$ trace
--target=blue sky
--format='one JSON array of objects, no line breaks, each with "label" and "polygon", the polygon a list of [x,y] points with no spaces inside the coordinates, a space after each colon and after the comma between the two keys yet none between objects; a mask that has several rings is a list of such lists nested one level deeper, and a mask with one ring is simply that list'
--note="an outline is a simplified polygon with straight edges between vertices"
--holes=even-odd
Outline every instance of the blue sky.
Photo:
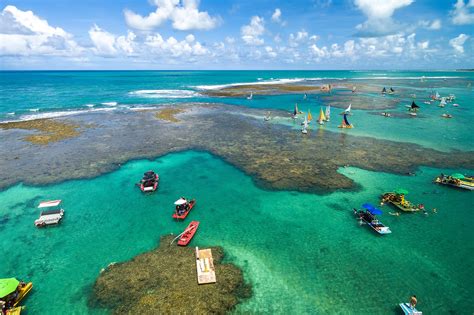
[{"label": "blue sky", "polygon": [[441,69],[474,68],[474,0],[450,0],[440,1],[418,0],[320,0],[284,1],[255,0],[251,1],[175,0],[96,1],[92,0],[74,1],[29,0],[1,1],[0,8],[0,69],[304,69]]}]

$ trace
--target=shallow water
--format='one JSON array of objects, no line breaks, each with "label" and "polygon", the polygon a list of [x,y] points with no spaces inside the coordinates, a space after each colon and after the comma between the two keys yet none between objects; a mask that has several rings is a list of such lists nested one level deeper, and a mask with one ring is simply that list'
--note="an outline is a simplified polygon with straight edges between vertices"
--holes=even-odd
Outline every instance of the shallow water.
[{"label": "shallow water", "polygon": [[[472,210],[473,198],[471,193],[433,184],[432,179],[443,170],[423,168],[414,176],[407,177],[348,168],[340,170],[361,185],[362,191],[346,193],[339,192],[324,196],[291,192],[265,191],[255,186],[251,178],[230,165],[207,153],[189,151],[165,156],[154,161],[131,161],[117,171],[89,180],[79,180],[41,187],[14,186],[0,193],[0,243],[5,258],[0,261],[2,276],[13,276],[34,282],[34,289],[26,301],[29,314],[46,314],[103,312],[87,308],[87,296],[101,268],[114,261],[123,261],[154,247],[161,234],[181,232],[190,220],[199,220],[201,225],[191,246],[222,245],[228,253],[227,259],[244,269],[245,276],[254,285],[254,297],[237,307],[239,312],[356,313],[397,314],[396,304],[415,294],[419,297],[419,309],[427,313],[445,313],[470,314],[474,308],[473,255]],[[405,214],[398,217],[387,215],[391,208],[384,206],[381,221],[391,227],[393,234],[382,237],[376,235],[365,226],[359,226],[350,210],[365,202],[377,203],[379,193],[402,186],[410,191],[409,199],[416,203],[424,203],[427,209],[438,208],[438,214]],[[39,211],[35,208],[41,199],[63,199],[66,217],[59,227],[36,229],[33,224]],[[185,223],[175,223],[171,218],[173,201],[183,195],[197,199],[197,205]],[[161,179],[159,192],[145,196],[133,185],[148,168],[159,171]]]}]

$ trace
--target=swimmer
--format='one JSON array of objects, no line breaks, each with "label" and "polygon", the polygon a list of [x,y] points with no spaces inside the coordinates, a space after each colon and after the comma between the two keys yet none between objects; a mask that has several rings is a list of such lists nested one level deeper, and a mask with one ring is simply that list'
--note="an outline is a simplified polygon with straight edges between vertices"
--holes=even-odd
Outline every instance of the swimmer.
[{"label": "swimmer", "polygon": [[400,214],[400,212],[394,212],[396,213],[390,212],[389,213],[389,214],[395,216],[399,216]]},{"label": "swimmer", "polygon": [[437,208],[433,208],[432,211],[433,213],[437,213]]}]

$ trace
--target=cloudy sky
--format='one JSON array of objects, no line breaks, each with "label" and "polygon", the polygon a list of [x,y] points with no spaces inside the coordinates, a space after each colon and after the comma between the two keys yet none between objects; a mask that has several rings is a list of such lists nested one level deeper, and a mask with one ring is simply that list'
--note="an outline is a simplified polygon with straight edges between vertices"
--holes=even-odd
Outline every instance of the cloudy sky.
[{"label": "cloudy sky", "polygon": [[441,69],[474,68],[474,0],[302,0],[298,1],[252,0],[133,0],[98,1],[92,0],[30,0],[6,1],[2,0],[0,10],[0,69],[391,69]]}]

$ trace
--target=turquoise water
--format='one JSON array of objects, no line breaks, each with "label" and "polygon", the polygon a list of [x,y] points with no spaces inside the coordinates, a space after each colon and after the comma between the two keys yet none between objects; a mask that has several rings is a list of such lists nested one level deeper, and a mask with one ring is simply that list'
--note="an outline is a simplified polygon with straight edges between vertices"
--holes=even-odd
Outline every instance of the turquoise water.
[{"label": "turquoise water", "polygon": [[[416,71],[162,71],[0,71],[0,121],[6,121],[67,115],[86,110],[129,110],[134,108],[149,107],[161,104],[170,104],[186,102],[212,102],[257,108],[291,110],[296,102],[300,103],[300,108],[305,111],[311,109],[316,116],[320,107],[328,104],[317,95],[312,95],[304,102],[301,95],[290,95],[270,96],[256,95],[252,101],[242,98],[218,98],[208,97],[201,94],[202,89],[222,85],[239,83],[288,82],[298,81],[307,84],[318,84],[321,79],[332,79],[334,83],[344,79],[349,79],[355,84],[370,84],[378,86],[393,86],[396,90],[407,89],[408,95],[395,95],[400,99],[394,112],[406,114],[406,106],[412,102],[409,94],[417,94],[417,103],[422,107],[419,119],[386,119],[369,111],[353,111],[352,123],[356,126],[350,133],[385,139],[416,143],[428,147],[446,151],[453,149],[462,150],[469,150],[473,140],[472,133],[464,127],[474,121],[474,112],[473,108],[474,90],[466,85],[474,83],[474,72],[444,71],[421,72]],[[445,109],[423,103],[434,88],[443,95],[456,94],[459,107],[454,107],[449,103]],[[342,132],[337,127],[340,117],[336,116],[333,122],[324,127],[337,132]],[[364,94],[376,102],[380,97],[379,93]],[[441,119],[441,114],[447,112],[452,114],[454,119]],[[427,82],[419,82],[422,77],[426,78]]]},{"label": "turquoise water", "polygon": [[[362,191],[349,193],[335,193],[323,196],[293,192],[278,192],[262,190],[255,186],[250,177],[215,157],[202,152],[184,152],[165,156],[154,161],[133,161],[122,166],[118,171],[89,180],[78,180],[42,187],[14,186],[0,193],[0,209],[1,247],[5,257],[0,262],[1,276],[13,276],[34,281],[34,290],[26,301],[29,314],[84,314],[93,311],[87,308],[87,297],[100,270],[111,262],[126,260],[155,246],[161,234],[181,232],[187,223],[174,223],[171,217],[174,200],[182,195],[197,198],[197,205],[188,219],[201,221],[200,228],[190,246],[223,245],[228,253],[228,259],[244,269],[246,278],[254,285],[254,296],[237,308],[241,312],[397,314],[396,304],[415,293],[419,298],[419,308],[428,314],[442,314],[452,311],[457,314],[472,314],[474,286],[472,279],[474,260],[472,255],[473,233],[472,193],[431,184],[432,177],[444,170],[422,168],[415,177],[404,177],[349,168],[340,171],[361,185]],[[350,210],[366,201],[376,203],[380,192],[401,186],[410,190],[410,199],[415,202],[423,202],[428,209],[437,208],[439,213],[403,215],[399,217],[387,215],[391,208],[383,207],[382,222],[390,226],[393,233],[381,238],[364,226],[359,226]],[[62,198],[67,215],[59,227],[36,229],[33,224],[38,215],[37,205],[40,200]],[[159,171],[161,179],[159,192],[145,196],[132,184],[148,169]]]}]

